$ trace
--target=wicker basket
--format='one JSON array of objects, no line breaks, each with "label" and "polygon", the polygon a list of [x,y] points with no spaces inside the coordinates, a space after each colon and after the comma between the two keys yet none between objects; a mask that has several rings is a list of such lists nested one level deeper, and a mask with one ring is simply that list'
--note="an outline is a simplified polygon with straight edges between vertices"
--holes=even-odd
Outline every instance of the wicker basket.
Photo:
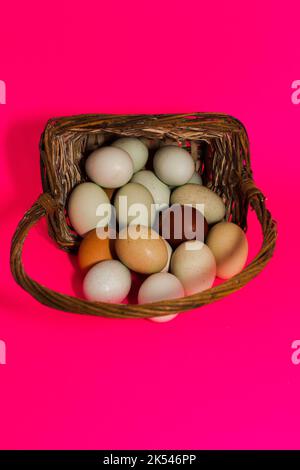
[{"label": "wicker basket", "polygon": [[[218,300],[239,289],[259,273],[271,258],[275,247],[277,232],[275,223],[265,205],[265,198],[260,190],[254,185],[250,163],[248,138],[244,127],[240,122],[229,116],[217,114],[196,113],[192,114],[160,115],[86,115],[53,119],[49,121],[42,136],[40,145],[41,155],[41,173],[44,192],[24,216],[13,237],[11,249],[11,270],[16,281],[35,298],[47,306],[69,312],[119,318],[151,317],[186,311]],[[205,184],[221,196],[226,204],[226,219],[236,223],[246,230],[247,213],[249,205],[254,209],[262,228],[263,242],[259,253],[240,274],[215,287],[194,295],[170,301],[165,301],[142,305],[112,304],[92,302],[55,292],[41,285],[26,274],[22,262],[22,250],[25,239],[31,227],[43,217],[47,217],[50,236],[55,240],[60,248],[70,252],[77,250],[79,239],[69,225],[65,208],[68,196],[75,185],[86,180],[84,169],[84,160],[94,144],[108,143],[120,135],[148,138],[152,148],[160,142],[174,140],[190,150]]]}]

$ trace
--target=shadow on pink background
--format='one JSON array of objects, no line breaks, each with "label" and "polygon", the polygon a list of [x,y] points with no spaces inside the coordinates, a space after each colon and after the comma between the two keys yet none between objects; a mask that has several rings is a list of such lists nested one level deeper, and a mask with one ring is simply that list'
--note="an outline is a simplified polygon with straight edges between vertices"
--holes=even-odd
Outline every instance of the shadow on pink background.
[{"label": "shadow on pink background", "polygon": [[[247,2],[158,1],[98,2],[60,2],[54,0],[49,8],[33,1],[1,6],[0,55],[0,77],[7,85],[7,105],[0,105],[1,274],[0,297],[0,339],[6,341],[7,365],[0,365],[0,445],[1,449],[68,448],[120,448],[124,449],[153,448],[299,448],[299,402],[300,368],[291,362],[291,343],[300,337],[298,270],[299,262],[299,135],[300,107],[291,103],[291,82],[300,78],[299,3],[293,0],[281,8],[270,0]],[[11,237],[18,221],[41,192],[38,143],[46,122],[50,117],[83,113],[162,113],[204,111],[228,113],[243,121],[249,133],[255,180],[269,198],[268,205],[279,225],[279,237],[275,257],[261,275],[240,291],[215,304],[182,315],[173,322],[160,325],[141,320],[108,320],[59,312],[40,305],[14,283],[9,270],[9,250]],[[71,293],[80,289],[73,263],[47,236],[45,224],[41,223],[31,234],[25,247],[24,262],[30,274],[52,288]],[[251,213],[248,237],[252,251],[257,248],[257,222]]]}]

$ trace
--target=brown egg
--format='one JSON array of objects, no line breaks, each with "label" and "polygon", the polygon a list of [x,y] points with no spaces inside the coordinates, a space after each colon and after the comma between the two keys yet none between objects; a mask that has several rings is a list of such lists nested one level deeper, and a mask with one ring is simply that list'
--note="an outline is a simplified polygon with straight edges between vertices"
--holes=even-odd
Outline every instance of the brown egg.
[{"label": "brown egg", "polygon": [[228,222],[220,222],[212,227],[208,235],[206,242],[215,257],[217,266],[217,276],[223,279],[228,279],[239,273],[243,268],[246,262],[248,254],[248,244],[246,236],[242,229],[236,224]]},{"label": "brown egg", "polygon": [[159,214],[159,232],[162,237],[168,241],[173,248],[177,247],[180,244],[185,241],[197,239],[203,243],[208,232],[208,225],[206,220],[202,213],[192,206],[175,204]]},{"label": "brown egg", "polygon": [[115,243],[115,247],[116,253],[122,263],[132,270],[139,273],[150,274],[160,272],[165,266],[168,260],[168,251],[164,241],[152,228],[141,225],[130,225],[130,226],[121,230]]},{"label": "brown egg", "polygon": [[[109,232],[107,228],[102,230],[102,236],[100,233],[101,239],[97,234],[97,230],[95,229],[91,230],[82,241],[79,248],[78,255],[78,262],[81,269],[86,270],[90,269],[94,265],[99,262],[105,260],[110,260],[114,258],[114,244],[115,240],[113,238],[109,238]],[[106,237],[104,239],[103,233]]]}]

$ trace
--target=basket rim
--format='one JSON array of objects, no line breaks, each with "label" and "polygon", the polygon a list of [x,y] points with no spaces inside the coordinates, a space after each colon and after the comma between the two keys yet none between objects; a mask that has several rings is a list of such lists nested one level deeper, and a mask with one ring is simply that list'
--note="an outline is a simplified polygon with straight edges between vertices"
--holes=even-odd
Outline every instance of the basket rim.
[{"label": "basket rim", "polygon": [[[161,316],[191,309],[207,304],[220,299],[239,289],[247,283],[261,271],[272,257],[275,247],[277,235],[277,226],[266,206],[264,196],[254,183],[251,170],[249,153],[247,153],[244,167],[240,177],[240,189],[246,204],[254,209],[261,225],[263,236],[263,244],[257,256],[239,274],[215,287],[193,295],[174,300],[157,302],[150,304],[112,304],[92,302],[74,297],[61,294],[41,285],[26,274],[22,261],[22,251],[24,242],[30,229],[40,218],[47,216],[51,219],[56,212],[63,210],[55,193],[44,187],[44,192],[33,206],[24,216],[17,228],[12,241],[11,250],[11,270],[16,281],[35,298],[45,305],[65,311],[109,317],[128,318]],[[226,124],[230,124],[230,133],[240,133],[245,140],[245,146],[249,145],[246,129],[240,121],[230,115],[219,113],[185,113],[183,114],[132,114],[128,115],[110,114],[85,114],[53,118],[48,121],[40,142],[41,153],[50,158],[51,154],[51,147],[56,137],[75,132],[86,133],[94,133],[99,132],[99,126],[102,122],[101,131],[108,132],[123,133],[119,130],[145,129],[145,125],[154,125],[165,130],[170,128],[174,129],[176,122],[190,123],[183,128],[188,130],[206,124],[217,135],[226,134]],[[192,119],[186,119],[190,116],[196,116]]]},{"label": "basket rim", "polygon": [[[121,130],[127,127],[131,129],[134,124],[136,130],[136,126],[143,127],[150,124],[155,127],[164,126],[164,124],[172,122],[172,127],[174,130],[174,124],[173,119],[181,123],[180,129],[185,128],[192,127],[192,123],[201,123],[201,127],[207,126],[207,129],[215,129],[216,120],[219,120],[219,133],[223,133],[223,128],[225,124],[231,124],[230,132],[243,132],[247,133],[245,126],[239,119],[229,114],[213,112],[191,112],[178,114],[174,113],[160,114],[89,114],[69,115],[50,118],[47,122],[40,142],[40,146],[47,133],[51,134],[52,138],[63,133],[74,132],[92,133],[107,132],[111,129],[114,130],[118,129]],[[99,123],[101,126],[99,130]]]}]

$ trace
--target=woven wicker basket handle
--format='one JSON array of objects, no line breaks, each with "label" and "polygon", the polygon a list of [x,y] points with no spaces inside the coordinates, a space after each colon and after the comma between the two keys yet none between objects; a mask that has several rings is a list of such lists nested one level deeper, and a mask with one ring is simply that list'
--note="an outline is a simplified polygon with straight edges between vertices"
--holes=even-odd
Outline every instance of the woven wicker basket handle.
[{"label": "woven wicker basket handle", "polygon": [[57,202],[47,193],[42,194],[20,221],[12,240],[10,261],[12,273],[17,283],[44,305],[64,311],[69,312],[116,318],[146,318],[180,312],[201,306],[220,299],[242,287],[260,272],[272,256],[274,250],[277,234],[276,225],[265,205],[264,198],[261,192],[254,184],[252,179],[246,178],[242,184],[242,188],[247,200],[255,211],[262,227],[263,237],[263,243],[260,251],[253,261],[238,275],[215,287],[200,293],[180,299],[164,301],[141,305],[111,304],[96,302],[92,302],[56,292],[40,284],[26,274],[22,261],[22,254],[24,242],[30,229],[43,217],[52,213],[57,209]]},{"label": "woven wicker basket handle", "polygon": [[[26,238],[30,230],[41,218],[54,212],[57,208],[57,204],[50,194],[44,192],[26,213],[20,222],[13,237],[11,246],[10,261],[11,270],[15,280],[21,287],[27,291],[40,302],[45,305],[54,308],[69,312],[102,316],[124,318],[121,312],[122,308],[127,305],[119,305],[117,311],[113,305],[108,304],[91,302],[81,299],[56,292],[40,284],[27,275],[23,266],[22,257],[23,246]],[[149,317],[151,313],[143,315],[138,313],[130,315],[129,311],[127,316],[139,317]]]}]

